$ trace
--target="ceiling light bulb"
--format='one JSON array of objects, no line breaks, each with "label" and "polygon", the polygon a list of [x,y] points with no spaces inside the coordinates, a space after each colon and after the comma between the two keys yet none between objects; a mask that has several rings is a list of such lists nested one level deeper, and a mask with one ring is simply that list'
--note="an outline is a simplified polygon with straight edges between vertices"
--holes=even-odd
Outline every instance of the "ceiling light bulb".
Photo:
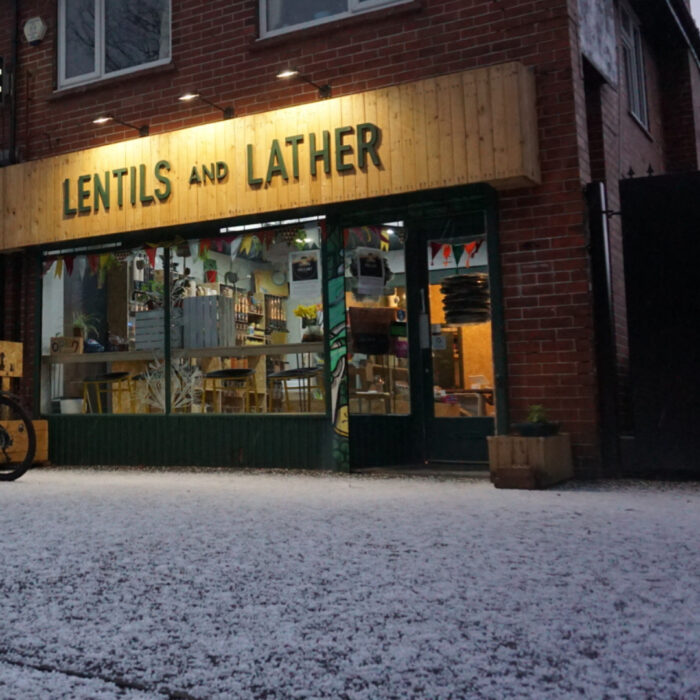
[{"label": "ceiling light bulb", "polygon": [[285,68],[278,73],[276,77],[279,78],[289,78],[298,75],[299,70],[289,68]]},{"label": "ceiling light bulb", "polygon": [[112,120],[112,116],[103,115],[105,116],[100,116],[94,119],[93,122],[95,124],[103,124],[108,122]]},{"label": "ceiling light bulb", "polygon": [[181,101],[190,101],[195,99],[199,97],[199,93],[188,92],[181,95],[178,99]]}]

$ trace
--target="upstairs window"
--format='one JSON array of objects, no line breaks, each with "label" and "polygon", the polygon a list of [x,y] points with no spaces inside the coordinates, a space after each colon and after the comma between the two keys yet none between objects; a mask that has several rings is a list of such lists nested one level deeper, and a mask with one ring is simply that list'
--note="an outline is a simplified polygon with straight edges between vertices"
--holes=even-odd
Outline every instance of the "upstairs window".
[{"label": "upstairs window", "polygon": [[639,23],[629,11],[622,6],[620,11],[621,19],[621,29],[622,51],[628,98],[628,107],[630,112],[644,127],[648,129],[648,110],[647,106],[643,50],[640,27]]},{"label": "upstairs window", "polygon": [[260,0],[261,36],[265,37],[311,26],[382,7],[404,3],[410,0]]},{"label": "upstairs window", "polygon": [[82,84],[152,66],[167,63],[170,59],[170,0],[58,0],[58,84],[60,88]]}]

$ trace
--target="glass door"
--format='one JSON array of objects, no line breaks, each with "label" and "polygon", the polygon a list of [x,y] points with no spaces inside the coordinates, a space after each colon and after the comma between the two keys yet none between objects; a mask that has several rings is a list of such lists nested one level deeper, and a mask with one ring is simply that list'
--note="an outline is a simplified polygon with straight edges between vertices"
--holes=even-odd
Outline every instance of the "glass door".
[{"label": "glass door", "polygon": [[421,292],[423,387],[426,461],[434,462],[485,463],[487,459],[486,436],[493,433],[496,403],[488,245],[486,233],[430,237],[429,232],[424,248],[425,284]]}]

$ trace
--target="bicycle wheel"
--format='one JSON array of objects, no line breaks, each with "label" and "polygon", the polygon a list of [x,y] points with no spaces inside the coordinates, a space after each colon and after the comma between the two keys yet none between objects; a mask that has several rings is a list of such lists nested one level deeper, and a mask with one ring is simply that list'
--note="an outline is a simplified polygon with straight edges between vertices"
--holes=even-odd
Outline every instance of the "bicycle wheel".
[{"label": "bicycle wheel", "polygon": [[0,395],[0,480],[9,481],[19,478],[32,466],[36,447],[36,437],[33,424],[28,414],[15,398],[7,395]]}]

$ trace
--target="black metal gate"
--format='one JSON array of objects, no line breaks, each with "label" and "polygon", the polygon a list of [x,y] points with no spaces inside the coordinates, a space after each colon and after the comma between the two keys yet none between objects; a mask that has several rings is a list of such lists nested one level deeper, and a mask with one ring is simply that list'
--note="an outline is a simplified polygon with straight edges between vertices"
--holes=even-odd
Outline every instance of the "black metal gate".
[{"label": "black metal gate", "polygon": [[639,475],[700,475],[700,173],[680,174],[625,180],[620,183],[622,211],[630,360],[630,390],[634,428],[633,462],[627,469]]}]

